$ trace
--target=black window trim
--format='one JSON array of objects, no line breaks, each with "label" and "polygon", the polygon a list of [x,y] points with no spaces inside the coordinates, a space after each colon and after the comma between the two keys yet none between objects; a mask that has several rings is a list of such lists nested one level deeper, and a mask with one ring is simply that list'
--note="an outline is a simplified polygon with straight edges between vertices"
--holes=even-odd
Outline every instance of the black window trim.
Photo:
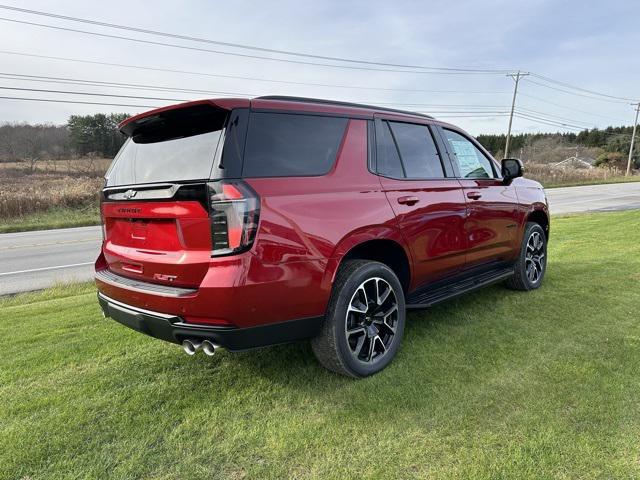
[{"label": "black window trim", "polygon": [[[386,123],[395,145],[403,172],[405,177],[396,177],[383,174],[378,171],[377,162],[377,155],[376,159],[374,174],[381,177],[401,181],[431,181],[458,180],[452,167],[447,169],[447,161],[450,162],[449,154],[443,156],[442,143],[438,141],[438,134],[433,131],[439,126],[429,122],[423,122],[404,120],[399,120],[395,118],[389,118],[375,116],[374,120],[375,126],[374,130],[377,132],[378,128],[382,128],[382,123]],[[422,126],[427,128],[430,133],[438,154],[441,166],[443,170],[443,177],[428,177],[412,178],[406,177],[406,170],[403,159],[397,144],[393,130],[388,124],[389,122],[404,123]],[[375,142],[374,146],[377,152],[377,138],[374,136]]]},{"label": "black window trim", "polygon": [[[251,108],[249,111],[249,117],[245,137],[245,148],[243,151],[241,174],[240,178],[245,179],[262,179],[285,178],[312,178],[323,177],[329,174],[335,170],[344,141],[349,128],[349,124],[350,120],[359,118],[351,116],[336,114],[326,114],[323,112],[309,112],[296,110],[292,111],[280,109],[262,109]],[[294,175],[249,176],[244,174],[245,164],[246,143],[249,137],[249,133],[253,116],[253,113],[261,113],[295,115],[314,116],[318,116],[338,118],[343,118],[347,120],[345,127],[339,142],[335,157],[329,168],[326,172],[318,174]]]},{"label": "black window trim", "polygon": [[377,164],[376,137],[375,126],[374,121],[371,119],[367,121],[367,168],[370,173],[377,175]]},{"label": "black window trim", "polygon": [[[443,142],[446,148],[447,153],[454,168],[457,180],[488,181],[501,181],[503,178],[498,163],[490,153],[476,140],[465,132],[453,126],[437,126]],[[462,136],[475,146],[487,159],[492,167],[494,177],[490,178],[466,178],[461,176],[458,163],[454,153],[449,150],[448,146],[449,144],[444,130],[449,130]]]}]

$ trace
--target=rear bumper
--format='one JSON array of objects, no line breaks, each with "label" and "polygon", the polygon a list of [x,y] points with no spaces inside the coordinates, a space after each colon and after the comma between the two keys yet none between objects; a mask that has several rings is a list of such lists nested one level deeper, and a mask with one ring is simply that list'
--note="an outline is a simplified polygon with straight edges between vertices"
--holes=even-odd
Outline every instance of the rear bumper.
[{"label": "rear bumper", "polygon": [[248,328],[240,328],[197,325],[186,323],[181,317],[162,313],[131,306],[113,299],[99,292],[98,299],[105,316],[141,333],[172,343],[180,343],[187,338],[203,340],[207,339],[229,350],[236,351],[289,342],[306,338],[310,338],[318,334],[322,323],[322,317],[313,317]]}]

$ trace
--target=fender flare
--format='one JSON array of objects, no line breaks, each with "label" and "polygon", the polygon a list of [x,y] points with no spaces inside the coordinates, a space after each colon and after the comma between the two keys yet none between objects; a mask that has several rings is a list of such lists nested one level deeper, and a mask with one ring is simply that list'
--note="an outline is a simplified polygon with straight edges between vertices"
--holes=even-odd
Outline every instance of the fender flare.
[{"label": "fender flare", "polygon": [[335,276],[342,261],[347,254],[354,248],[368,241],[375,240],[383,240],[392,241],[398,244],[403,250],[408,259],[410,271],[410,278],[413,274],[411,269],[412,259],[411,253],[406,243],[404,238],[398,228],[386,225],[371,225],[359,229],[349,233],[338,242],[335,247],[331,256],[328,258],[322,282],[322,288],[330,291],[334,282]]}]

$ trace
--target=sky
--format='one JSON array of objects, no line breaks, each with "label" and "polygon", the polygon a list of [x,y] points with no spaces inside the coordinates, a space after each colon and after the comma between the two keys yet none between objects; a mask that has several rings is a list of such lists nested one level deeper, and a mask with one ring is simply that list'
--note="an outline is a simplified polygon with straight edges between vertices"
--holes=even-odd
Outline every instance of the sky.
[{"label": "sky", "polygon": [[[125,104],[138,107],[53,103],[0,98],[0,122],[65,123],[70,115],[103,112],[126,112],[131,114],[184,100],[225,96],[293,95],[359,102],[424,112],[458,125],[475,135],[483,133],[506,133],[514,82],[505,72],[525,71],[571,85],[566,87],[532,75],[520,81],[516,107],[520,115],[514,119],[513,132],[575,131],[584,128],[633,124],[634,112],[631,100],[640,98],[640,64],[638,58],[640,2],[622,1],[597,2],[582,1],[372,1],[275,1],[271,2],[157,1],[124,1],[94,2],[63,0],[53,2],[0,0],[3,5],[243,45],[383,63],[448,68],[501,70],[486,74],[438,74],[424,70],[378,66],[283,55],[162,37],[14,11],[0,8],[0,96]],[[12,22],[8,19],[226,52],[213,53],[97,36]],[[228,53],[339,65],[339,68],[244,57]],[[135,69],[32,56],[60,57],[141,67]],[[112,97],[20,90],[16,88],[106,94]],[[615,99],[576,90],[573,86],[625,99]],[[26,75],[65,79],[52,84]],[[129,88],[94,84],[98,81],[129,84]],[[165,90],[132,88],[131,84],[160,87]],[[123,95],[155,99],[127,98]]]}]

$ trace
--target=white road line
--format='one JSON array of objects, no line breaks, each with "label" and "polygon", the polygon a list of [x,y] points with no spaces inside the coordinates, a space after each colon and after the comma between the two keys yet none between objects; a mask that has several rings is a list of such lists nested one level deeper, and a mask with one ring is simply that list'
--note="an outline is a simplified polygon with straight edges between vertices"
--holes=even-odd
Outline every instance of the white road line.
[{"label": "white road line", "polygon": [[57,235],[62,235],[70,233],[78,233],[82,231],[88,231],[97,230],[99,233],[100,225],[94,226],[77,227],[58,229],[38,230],[18,232],[13,232],[0,234],[0,238],[7,238],[29,236],[40,236],[44,235],[48,236]]},{"label": "white road line", "polygon": [[34,244],[28,244],[26,245],[22,244],[10,245],[6,247],[0,247],[0,251],[5,250],[25,248],[41,247],[46,246],[63,245],[85,243],[96,242],[102,239],[99,237],[92,237],[92,238],[73,240],[54,242]]},{"label": "white road line", "polygon": [[83,263],[71,264],[59,266],[47,267],[32,269],[17,271],[0,273],[0,276],[6,276],[15,274],[19,274],[51,270],[68,268],[82,266],[91,265],[95,262],[85,262]]}]

